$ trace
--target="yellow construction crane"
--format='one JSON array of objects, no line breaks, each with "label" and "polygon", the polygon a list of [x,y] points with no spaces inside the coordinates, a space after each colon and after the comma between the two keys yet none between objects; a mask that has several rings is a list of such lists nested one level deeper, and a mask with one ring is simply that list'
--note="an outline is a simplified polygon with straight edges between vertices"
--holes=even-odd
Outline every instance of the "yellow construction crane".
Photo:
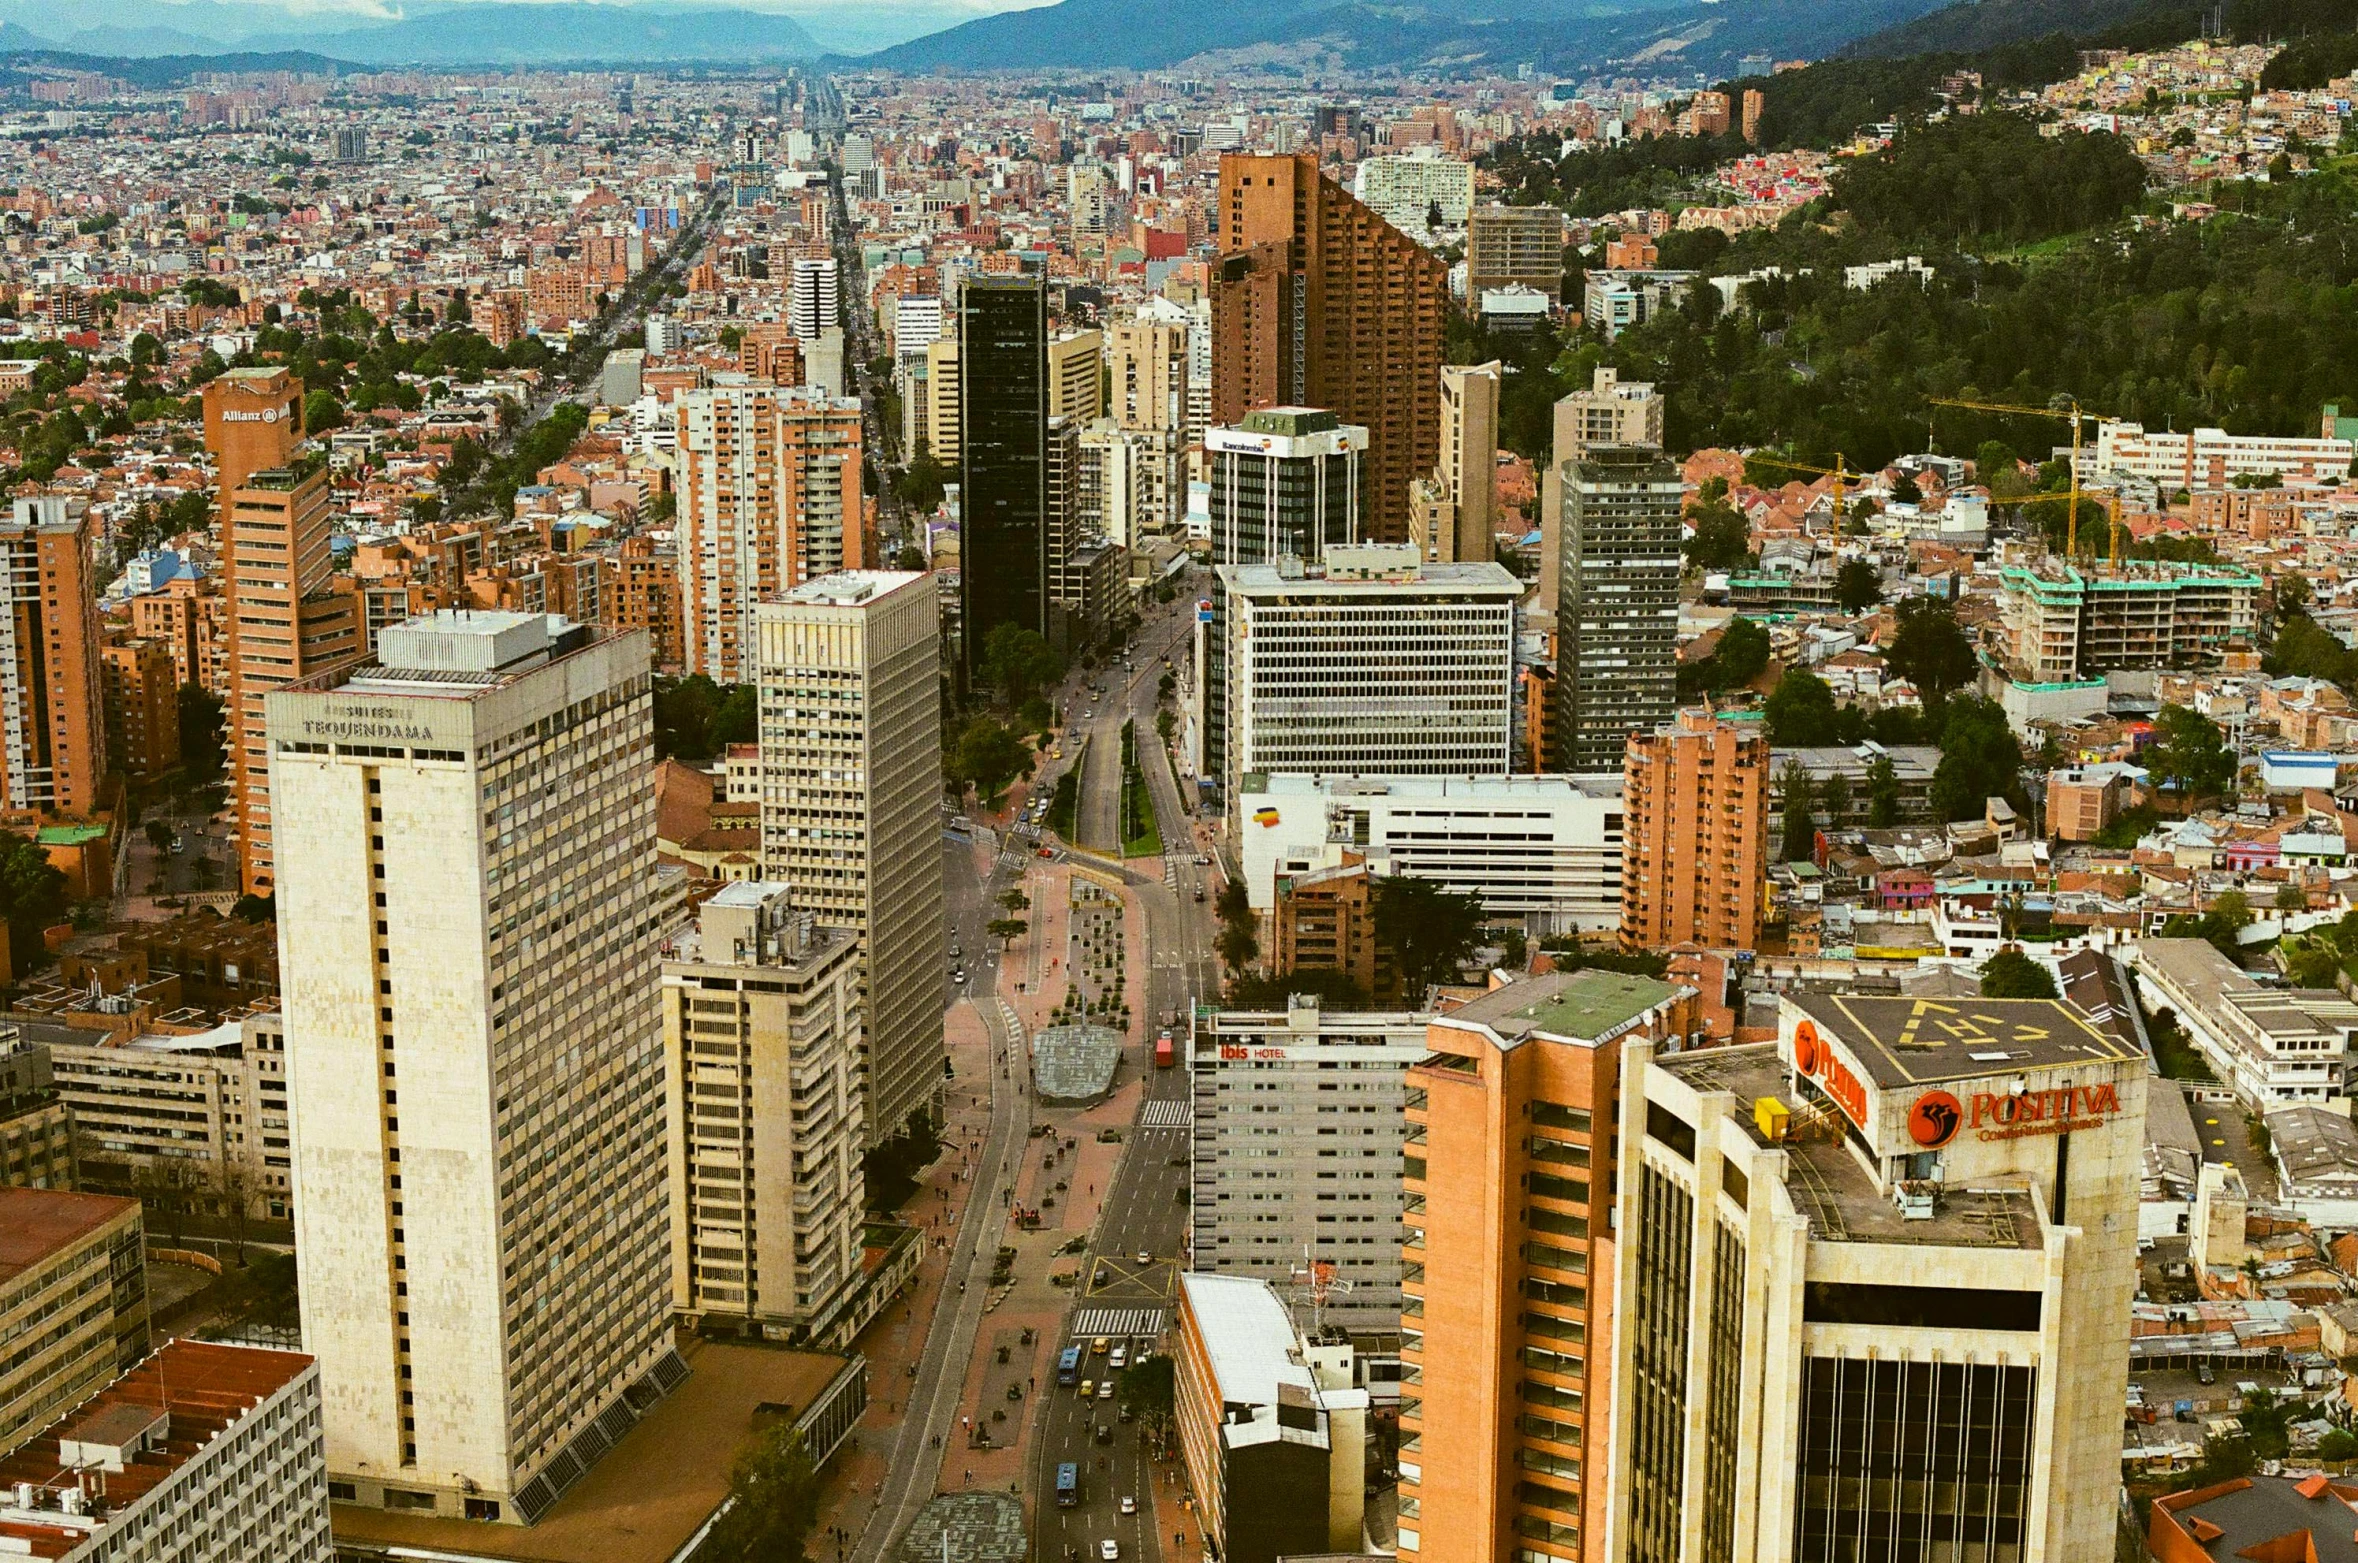
[{"label": "yellow construction crane", "polygon": [[[2077,559],[2077,530],[2082,491],[2077,479],[2081,463],[2083,425],[2100,416],[2084,411],[2074,396],[2062,392],[2047,406],[1993,403],[1959,398],[1928,398],[1932,405],[2064,420],[2071,426],[2071,455],[2069,482],[2065,497],[2068,501],[2067,554]],[[2117,570],[2120,548],[2120,515],[2117,489],[2108,496],[2107,509],[2110,522],[2110,560]]]},{"label": "yellow construction crane", "polygon": [[1830,469],[1761,453],[1748,455],[1746,461],[1830,477],[1835,480],[1832,493],[1837,535],[1847,518],[1844,501],[1849,483],[1864,474],[1847,468],[1846,457],[1837,451],[1835,467]]}]

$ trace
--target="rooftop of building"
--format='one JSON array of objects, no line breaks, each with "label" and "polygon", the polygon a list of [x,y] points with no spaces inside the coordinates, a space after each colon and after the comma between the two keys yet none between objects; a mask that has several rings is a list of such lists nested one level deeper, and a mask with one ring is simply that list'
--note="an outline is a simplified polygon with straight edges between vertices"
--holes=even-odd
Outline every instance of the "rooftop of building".
[{"label": "rooftop of building", "polygon": [[337,1543],[375,1549],[414,1548],[408,1555],[491,1563],[670,1563],[727,1494],[729,1469],[742,1444],[781,1415],[798,1416],[822,1396],[846,1363],[842,1357],[761,1346],[689,1341],[682,1349],[691,1373],[541,1518],[529,1527],[422,1516],[347,1505],[336,1505],[331,1516]]},{"label": "rooftop of building", "polygon": [[1189,1272],[1180,1276],[1186,1304],[1202,1340],[1222,1402],[1233,1404],[1259,1404],[1274,1401],[1279,1383],[1311,1386],[1313,1376],[1294,1356],[1298,1340],[1290,1313],[1269,1282],[1248,1277]]},{"label": "rooftop of building", "polygon": [[137,1199],[0,1185],[0,1284],[5,1284],[140,1207]]},{"label": "rooftop of building", "polygon": [[786,604],[849,607],[862,606],[925,577],[926,572],[915,571],[843,570],[807,581],[773,599]]},{"label": "rooftop of building", "polygon": [[1843,1044],[1859,1062],[1876,1088],[1892,1090],[1981,1077],[2001,1072],[2088,1062],[2113,1063],[2144,1058],[2143,1049],[2094,1023],[2074,1006],[2056,999],[1977,999],[1951,1002],[1927,998],[1797,993],[1785,997],[1825,1034]]},{"label": "rooftop of building", "polygon": [[2285,1182],[2293,1186],[2328,1184],[2343,1186],[2358,1182],[2358,1127],[2346,1113],[2305,1104],[2281,1108],[2266,1114],[2265,1125]]},{"label": "rooftop of building", "polygon": [[467,609],[441,609],[381,630],[375,659],[288,684],[286,693],[425,698],[464,700],[479,697],[623,631],[568,621],[562,615]]},{"label": "rooftop of building", "polygon": [[1605,801],[1621,797],[1622,781],[1620,775],[1511,774],[1491,776],[1357,776],[1251,772],[1241,779],[1241,793],[1285,797],[1322,797],[1334,802],[1380,799],[1407,802],[1454,800],[1470,804],[1499,801],[1534,802],[1583,797]]},{"label": "rooftop of building", "polygon": [[2358,1486],[2317,1475],[2302,1477],[2260,1475],[2158,1499],[2155,1505],[2202,1549],[2203,1555],[2220,1560],[2263,1556],[2304,1559],[2309,1563],[2358,1563]]},{"label": "rooftop of building", "polygon": [[1910,1244],[1937,1247],[2035,1249],[2044,1243],[2038,1207],[2027,1187],[1997,1181],[1972,1187],[1938,1187],[1929,1219],[1911,1219],[1900,1210],[1844,1138],[1831,1133],[1802,1133],[1771,1142],[1754,1115],[1755,1104],[1765,1097],[1796,1107],[1804,1098],[1774,1043],[1709,1048],[1655,1058],[1656,1065],[1699,1092],[1725,1091],[1735,1095],[1732,1116],[1759,1146],[1774,1145],[1789,1155],[1788,1196],[1811,1223],[1813,1235],[1824,1241]]},{"label": "rooftop of building", "polygon": [[1272,563],[1219,566],[1219,573],[1238,590],[1257,597],[1387,596],[1412,591],[1431,594],[1501,596],[1510,601],[1519,598],[1524,587],[1512,573],[1496,562],[1463,563],[1422,561],[1414,548],[1392,549],[1374,546],[1352,549],[1328,549],[1323,570],[1291,557]]},{"label": "rooftop of building", "polygon": [[1482,1030],[1494,1037],[1502,1048],[1511,1049],[1534,1036],[1542,1035],[1594,1045],[1603,1043],[1686,991],[1669,983],[1628,973],[1590,968],[1568,973],[1552,973],[1503,985],[1443,1017],[1439,1023],[1457,1028]]},{"label": "rooftop of building", "polygon": [[[311,1356],[175,1338],[0,1461],[0,1491],[29,1483],[37,1495],[34,1514],[56,1513],[56,1524],[37,1519],[0,1518],[0,1552],[42,1558],[63,1557],[90,1539],[92,1517],[102,1522],[142,1499],[204,1451],[222,1433],[313,1365]],[[103,1463],[103,1496],[91,1496],[86,1517],[60,1510],[60,1495],[79,1486],[76,1469],[87,1469],[94,1459]],[[76,1444],[73,1462],[65,1459],[67,1443]]]}]

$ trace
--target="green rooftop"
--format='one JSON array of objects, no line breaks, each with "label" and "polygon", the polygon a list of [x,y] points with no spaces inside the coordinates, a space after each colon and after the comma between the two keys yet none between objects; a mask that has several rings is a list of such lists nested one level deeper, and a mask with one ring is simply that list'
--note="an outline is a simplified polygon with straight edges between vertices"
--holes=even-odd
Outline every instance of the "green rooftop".
[{"label": "green rooftop", "polygon": [[1536,1032],[1590,1042],[1603,1042],[1676,996],[1680,990],[1667,982],[1621,972],[1591,968],[1519,981],[1496,990],[1450,1014],[1448,1020],[1480,1025],[1494,1033],[1510,1048]]}]

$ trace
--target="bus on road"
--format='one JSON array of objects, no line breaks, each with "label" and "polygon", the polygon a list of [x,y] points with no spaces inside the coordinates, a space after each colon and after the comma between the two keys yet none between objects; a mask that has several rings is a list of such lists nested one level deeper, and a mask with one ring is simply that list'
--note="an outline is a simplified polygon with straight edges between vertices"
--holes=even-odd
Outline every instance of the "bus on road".
[{"label": "bus on road", "polygon": [[1079,1346],[1069,1347],[1061,1353],[1058,1363],[1057,1382],[1061,1387],[1073,1387],[1078,1381],[1078,1373],[1082,1352]]},{"label": "bus on road", "polygon": [[1057,1468],[1055,1493],[1057,1506],[1066,1508],[1075,1507],[1079,1501],[1079,1469],[1077,1463],[1061,1463]]},{"label": "bus on road", "polygon": [[1155,1045],[1154,1061],[1157,1068],[1171,1068],[1175,1063],[1175,1046],[1173,1037],[1167,1030],[1159,1036]]}]

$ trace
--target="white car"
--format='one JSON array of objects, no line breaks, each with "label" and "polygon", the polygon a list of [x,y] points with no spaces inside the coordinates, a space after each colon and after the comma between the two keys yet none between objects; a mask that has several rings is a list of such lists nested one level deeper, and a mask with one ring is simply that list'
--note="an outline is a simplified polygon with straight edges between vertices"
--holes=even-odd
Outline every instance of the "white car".
[{"label": "white car", "polygon": [[1103,1563],[1113,1563],[1120,1558],[1120,1546],[1116,1539],[1108,1538],[1101,1541],[1099,1549],[1099,1556]]},{"label": "white car", "polygon": [[1098,1389],[1098,1399],[1104,1400],[1113,1398],[1115,1391],[1114,1381],[1109,1377],[1100,1382]]},{"label": "white car", "polygon": [[1108,1368],[1113,1371],[1119,1372],[1126,1366],[1127,1358],[1127,1347],[1117,1344],[1112,1350],[1108,1359]]},{"label": "white car", "polygon": [[1135,1515],[1137,1511],[1137,1501],[1134,1496],[1125,1495],[1120,1501],[1120,1513],[1125,1516]]}]

